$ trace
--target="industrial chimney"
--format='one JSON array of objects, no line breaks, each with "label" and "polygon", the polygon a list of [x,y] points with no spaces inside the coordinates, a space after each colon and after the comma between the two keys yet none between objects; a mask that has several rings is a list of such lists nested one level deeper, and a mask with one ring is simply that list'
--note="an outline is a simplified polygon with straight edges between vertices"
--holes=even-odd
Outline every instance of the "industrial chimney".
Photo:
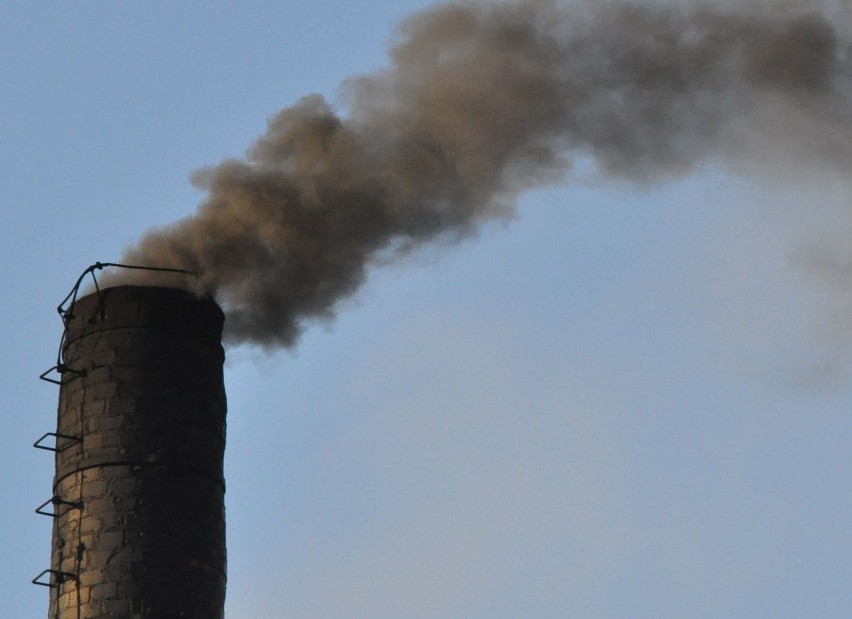
[{"label": "industrial chimney", "polygon": [[224,354],[220,341],[224,318],[216,303],[175,288],[121,286],[98,291],[73,302],[64,315],[66,326],[57,367],[60,385],[57,430],[39,446],[55,451],[56,468],[52,498],[39,510],[54,518],[51,567],[39,576],[51,591],[49,619],[219,619],[223,618],[226,576],[223,463],[226,405],[222,370]]}]

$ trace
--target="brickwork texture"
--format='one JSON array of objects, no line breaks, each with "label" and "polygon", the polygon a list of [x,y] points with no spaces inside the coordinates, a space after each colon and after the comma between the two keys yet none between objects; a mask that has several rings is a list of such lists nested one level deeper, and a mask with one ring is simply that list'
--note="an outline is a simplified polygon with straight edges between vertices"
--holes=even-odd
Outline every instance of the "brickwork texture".
[{"label": "brickwork texture", "polygon": [[178,289],[125,286],[107,289],[81,298],[72,307],[63,342],[65,371],[59,397],[57,433],[81,440],[58,439],[54,485],[55,507],[51,569],[75,576],[59,579],[51,593],[49,619],[223,619],[226,573],[223,461],[225,437],[226,400],[223,381],[222,312],[212,300],[196,298]]}]

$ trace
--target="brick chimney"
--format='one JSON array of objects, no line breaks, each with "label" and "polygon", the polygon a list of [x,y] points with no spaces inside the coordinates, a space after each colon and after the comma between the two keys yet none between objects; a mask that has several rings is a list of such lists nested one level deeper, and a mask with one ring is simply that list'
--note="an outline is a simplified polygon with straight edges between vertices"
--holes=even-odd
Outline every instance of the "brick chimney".
[{"label": "brick chimney", "polygon": [[225,440],[226,401],[223,381],[222,312],[211,299],[198,299],[181,289],[120,285],[77,299],[69,309],[62,345],[61,382],[55,443],[56,467],[50,513],[54,518],[51,566],[48,576],[51,594],[49,619],[223,619],[226,576],[223,459]]}]

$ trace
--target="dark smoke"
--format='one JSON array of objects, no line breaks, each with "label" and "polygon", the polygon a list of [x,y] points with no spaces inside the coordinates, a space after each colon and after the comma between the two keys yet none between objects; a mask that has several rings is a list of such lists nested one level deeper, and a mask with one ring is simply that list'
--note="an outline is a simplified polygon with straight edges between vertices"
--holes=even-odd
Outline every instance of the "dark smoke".
[{"label": "dark smoke", "polygon": [[[338,301],[359,288],[371,263],[405,252],[429,240],[463,238],[484,220],[509,214],[520,191],[563,179],[576,156],[595,162],[603,176],[647,183],[667,180],[710,160],[756,165],[763,159],[797,166],[834,167],[844,174],[852,160],[852,107],[848,31],[838,20],[848,18],[848,9],[819,2],[657,5],[601,0],[573,3],[544,0],[519,0],[503,2],[456,2],[431,8],[408,19],[400,28],[387,70],[347,81],[343,89],[348,116],[340,116],[320,95],[311,95],[278,113],[245,157],[196,172],[192,181],[209,194],[194,216],[146,235],[124,258],[126,262],[189,269],[201,274],[184,285],[215,296],[226,310],[229,339],[268,346],[293,344],[306,320],[331,317]],[[145,282],[174,285],[174,275],[160,281],[154,274]]]}]

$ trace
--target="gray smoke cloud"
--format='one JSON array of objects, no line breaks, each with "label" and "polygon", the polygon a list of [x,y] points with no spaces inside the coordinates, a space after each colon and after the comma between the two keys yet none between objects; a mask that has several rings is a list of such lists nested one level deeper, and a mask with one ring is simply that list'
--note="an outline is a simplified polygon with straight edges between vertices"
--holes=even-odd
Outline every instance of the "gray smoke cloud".
[{"label": "gray smoke cloud", "polygon": [[848,8],[826,2],[678,4],[668,5],[603,0],[563,3],[550,0],[513,0],[502,2],[457,2],[435,6],[411,17],[400,26],[387,69],[344,82],[344,116],[319,95],[310,95],[276,114],[243,159],[232,159],[194,173],[192,181],[208,195],[193,216],[150,233],[124,255],[125,262],[193,270],[199,276],[176,282],[175,275],[120,273],[108,282],[180,285],[217,298],[227,313],[227,338],[267,346],[292,346],[307,321],[332,317],[338,302],[359,289],[371,264],[405,253],[428,241],[463,239],[485,220],[510,214],[519,192],[565,179],[575,158],[594,162],[603,177],[653,183],[676,177],[709,160],[760,167],[762,159],[791,167],[832,167],[844,175],[852,161],[852,108]]}]

